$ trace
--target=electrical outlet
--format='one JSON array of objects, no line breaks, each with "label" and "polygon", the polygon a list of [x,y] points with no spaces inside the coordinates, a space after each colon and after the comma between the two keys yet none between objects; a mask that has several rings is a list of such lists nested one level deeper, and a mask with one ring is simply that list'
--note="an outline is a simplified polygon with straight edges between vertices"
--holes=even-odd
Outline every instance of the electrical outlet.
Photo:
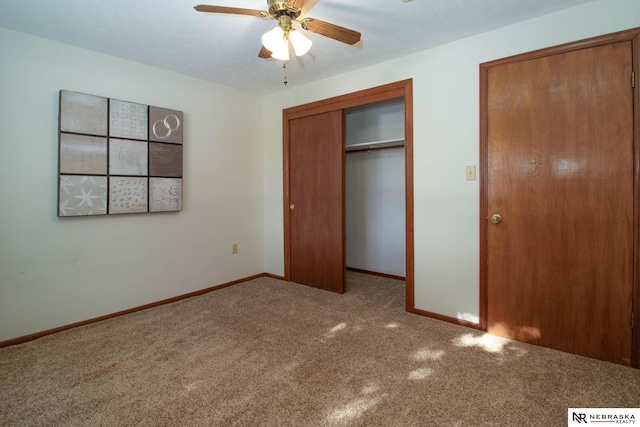
[{"label": "electrical outlet", "polygon": [[232,246],[232,254],[237,254],[238,252],[238,244],[236,243],[235,242]]},{"label": "electrical outlet", "polygon": [[476,180],[476,167],[474,166],[466,166],[466,180]]}]

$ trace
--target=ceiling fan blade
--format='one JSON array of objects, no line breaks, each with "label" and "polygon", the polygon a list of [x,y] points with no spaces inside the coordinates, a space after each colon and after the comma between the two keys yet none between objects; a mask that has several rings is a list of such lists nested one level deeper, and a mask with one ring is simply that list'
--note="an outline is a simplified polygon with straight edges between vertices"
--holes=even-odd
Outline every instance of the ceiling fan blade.
[{"label": "ceiling fan blade", "polygon": [[266,59],[271,58],[272,54],[273,53],[266,48],[267,47],[262,46],[258,56],[261,58]]},{"label": "ceiling fan blade", "polygon": [[301,7],[301,12],[300,16],[302,17],[307,16],[311,9],[317,4],[319,0],[307,0],[306,3],[302,9]]},{"label": "ceiling fan blade", "polygon": [[264,18],[269,17],[268,12],[252,9],[239,8],[219,6],[208,5],[204,5],[200,5],[194,6],[194,9],[199,12],[212,13],[218,13],[231,14],[252,16],[257,17]]},{"label": "ceiling fan blade", "polygon": [[309,0],[286,0],[285,2],[287,6],[288,6],[295,9],[302,9],[306,4]]},{"label": "ceiling fan blade", "polygon": [[333,39],[347,44],[352,45],[360,41],[362,33],[319,20],[311,18],[306,18],[300,21],[300,24],[304,29]]}]

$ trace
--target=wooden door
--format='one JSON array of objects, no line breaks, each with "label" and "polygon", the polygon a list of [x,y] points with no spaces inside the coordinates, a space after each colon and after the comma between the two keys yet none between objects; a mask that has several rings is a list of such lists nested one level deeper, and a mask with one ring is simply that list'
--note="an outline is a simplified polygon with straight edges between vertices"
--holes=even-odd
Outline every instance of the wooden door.
[{"label": "wooden door", "polygon": [[[630,364],[632,339],[631,321],[633,274],[634,203],[632,52],[632,42],[624,41],[496,65],[487,69],[486,128],[486,242],[487,330],[493,334],[622,364]],[[502,222],[495,224],[490,221],[493,214],[501,214]]]},{"label": "wooden door", "polygon": [[289,120],[289,154],[290,246],[290,269],[291,281],[334,292],[343,293],[345,289],[344,209],[344,169],[343,114],[342,110],[338,110]]}]

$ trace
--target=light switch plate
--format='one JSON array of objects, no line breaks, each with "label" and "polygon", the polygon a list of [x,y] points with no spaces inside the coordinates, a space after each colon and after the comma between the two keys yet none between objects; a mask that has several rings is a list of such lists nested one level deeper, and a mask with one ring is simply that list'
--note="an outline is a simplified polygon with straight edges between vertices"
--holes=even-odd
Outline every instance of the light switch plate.
[{"label": "light switch plate", "polygon": [[466,180],[476,180],[476,166],[466,166]]}]

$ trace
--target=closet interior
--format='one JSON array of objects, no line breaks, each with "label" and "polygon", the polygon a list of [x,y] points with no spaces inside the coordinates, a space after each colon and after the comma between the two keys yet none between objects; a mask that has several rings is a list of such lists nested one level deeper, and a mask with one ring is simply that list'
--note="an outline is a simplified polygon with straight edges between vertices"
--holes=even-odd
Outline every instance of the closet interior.
[{"label": "closet interior", "polygon": [[345,212],[346,234],[346,267],[350,269],[399,277],[406,277],[405,230],[405,122],[404,97],[345,109]]}]

